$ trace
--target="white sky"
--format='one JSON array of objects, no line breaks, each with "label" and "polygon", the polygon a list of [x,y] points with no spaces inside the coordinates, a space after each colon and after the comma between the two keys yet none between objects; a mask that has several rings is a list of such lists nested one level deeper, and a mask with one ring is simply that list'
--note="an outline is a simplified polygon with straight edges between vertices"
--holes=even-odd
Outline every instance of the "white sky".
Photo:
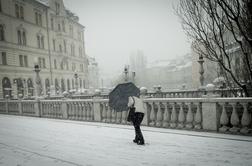
[{"label": "white sky", "polygon": [[132,51],[139,49],[142,50],[147,58],[148,62],[152,62],[157,60],[168,59],[183,55],[190,52],[190,44],[181,27],[179,19],[175,14],[172,6],[177,4],[179,0],[64,0],[65,6],[67,8],[78,15],[80,19],[80,23],[86,27],[85,34],[85,42],[86,52],[88,55],[96,58],[103,73],[112,74],[123,70],[125,64],[128,64],[128,58]]}]

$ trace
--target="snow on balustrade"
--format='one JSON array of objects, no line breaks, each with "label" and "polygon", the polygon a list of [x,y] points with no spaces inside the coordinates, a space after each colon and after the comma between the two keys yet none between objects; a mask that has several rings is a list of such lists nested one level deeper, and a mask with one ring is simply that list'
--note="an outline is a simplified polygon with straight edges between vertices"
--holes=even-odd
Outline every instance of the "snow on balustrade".
[{"label": "snow on balustrade", "polygon": [[[207,97],[205,98],[143,98],[143,103],[146,105],[145,116],[142,124],[148,126],[167,128],[205,130],[230,133],[250,134],[252,131],[252,122],[251,118],[252,106],[252,98],[217,98]],[[95,121],[107,123],[130,124],[126,121],[127,117],[128,111],[116,111],[109,107],[108,103],[108,99],[96,98],[91,99],[81,99],[75,100],[71,99],[57,100],[0,100],[0,113],[15,114],[51,118],[67,119],[85,121]]]},{"label": "snow on balustrade", "polygon": [[93,121],[94,119],[93,103],[91,99],[87,99],[85,100],[70,100],[66,101],[67,105],[68,118],[74,120],[80,120]]},{"label": "snow on balustrade", "polygon": [[21,109],[21,110],[24,115],[28,115],[35,116],[36,112],[35,111],[35,105],[36,101],[32,100],[29,101],[25,100],[24,101],[20,101],[22,102],[20,103],[22,108]]},{"label": "snow on balustrade", "polygon": [[197,100],[193,99],[189,100],[185,100],[180,98],[176,99],[147,99],[143,101],[146,103],[148,109],[147,112],[148,125],[156,127],[175,128],[183,129],[184,128],[190,129],[194,128],[197,129],[201,129],[202,127],[202,118],[201,103]]}]

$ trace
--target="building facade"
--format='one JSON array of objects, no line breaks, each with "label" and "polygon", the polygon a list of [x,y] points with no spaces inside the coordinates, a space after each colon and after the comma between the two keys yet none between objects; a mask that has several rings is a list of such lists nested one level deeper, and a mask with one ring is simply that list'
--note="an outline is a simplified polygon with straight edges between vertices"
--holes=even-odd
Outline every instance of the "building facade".
[{"label": "building facade", "polygon": [[99,79],[100,81],[99,70],[98,64],[95,58],[93,57],[88,57],[88,68],[89,84],[90,88],[92,88],[96,89],[100,88]]},{"label": "building facade", "polygon": [[64,7],[63,0],[0,0],[0,85],[0,97],[12,97],[34,95],[35,79],[34,65],[38,64],[41,70],[40,72],[41,82],[43,90],[43,94],[48,94],[50,89],[54,88],[56,93],[61,93],[70,89],[83,88],[87,88],[88,76],[88,61],[85,54],[84,31],[84,26],[79,23],[78,17]]}]

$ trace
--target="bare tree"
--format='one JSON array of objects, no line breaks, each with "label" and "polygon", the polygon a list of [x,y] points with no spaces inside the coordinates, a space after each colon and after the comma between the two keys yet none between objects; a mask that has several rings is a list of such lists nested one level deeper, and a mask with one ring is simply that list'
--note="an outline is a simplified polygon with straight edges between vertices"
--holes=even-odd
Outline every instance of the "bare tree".
[{"label": "bare tree", "polygon": [[[251,10],[252,0],[180,0],[180,3],[176,11],[178,15],[181,19],[183,28],[187,34],[193,41],[193,47],[199,55],[202,55],[211,61],[218,63],[223,72],[222,76],[225,76],[226,80],[231,80],[237,86],[243,89],[246,96],[251,96],[248,89],[252,88],[252,66],[251,62],[252,44],[252,27],[251,16],[252,12]],[[239,58],[239,62],[238,66],[241,66],[244,71],[237,74],[237,65],[234,65]]]}]

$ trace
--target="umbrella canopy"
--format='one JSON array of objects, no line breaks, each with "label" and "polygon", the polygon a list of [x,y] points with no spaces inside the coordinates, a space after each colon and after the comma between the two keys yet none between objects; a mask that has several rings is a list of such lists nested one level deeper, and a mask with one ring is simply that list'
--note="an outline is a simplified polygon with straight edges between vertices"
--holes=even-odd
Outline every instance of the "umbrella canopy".
[{"label": "umbrella canopy", "polygon": [[128,105],[127,107],[128,101],[128,97],[130,96],[134,96],[138,97],[140,96],[140,92],[139,88],[138,88],[131,82],[127,82],[129,83],[118,84],[109,94],[109,106],[117,111],[127,111]]}]

